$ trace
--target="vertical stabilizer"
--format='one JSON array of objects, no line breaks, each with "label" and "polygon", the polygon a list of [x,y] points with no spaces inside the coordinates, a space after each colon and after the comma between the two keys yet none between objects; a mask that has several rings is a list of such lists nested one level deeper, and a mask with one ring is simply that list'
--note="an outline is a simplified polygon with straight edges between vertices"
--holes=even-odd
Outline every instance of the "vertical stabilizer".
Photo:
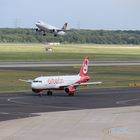
[{"label": "vertical stabilizer", "polygon": [[62,30],[66,31],[67,29],[67,27],[68,23],[65,23],[62,28]]},{"label": "vertical stabilizer", "polygon": [[85,58],[82,66],[79,74],[81,76],[87,76],[88,69],[89,59],[88,61],[88,56],[85,57]]}]

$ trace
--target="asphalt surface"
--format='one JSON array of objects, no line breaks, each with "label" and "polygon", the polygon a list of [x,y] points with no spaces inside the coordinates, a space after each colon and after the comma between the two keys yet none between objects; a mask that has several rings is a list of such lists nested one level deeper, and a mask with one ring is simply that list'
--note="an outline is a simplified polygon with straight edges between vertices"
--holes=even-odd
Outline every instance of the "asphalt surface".
[{"label": "asphalt surface", "polygon": [[[83,61],[65,61],[67,62],[63,61],[65,62],[0,62],[0,68],[21,68],[25,67],[23,68],[28,67],[42,67],[46,66],[49,67],[64,66],[81,66],[82,62]],[[132,65],[130,66],[136,65],[140,65],[140,61],[93,61],[95,62],[91,61],[90,62],[89,66],[125,66]]]},{"label": "asphalt surface", "polygon": [[45,95],[41,97],[36,94],[31,92],[3,93],[0,94],[0,121],[2,121],[21,118],[28,117],[37,116],[37,113],[44,112],[51,112],[62,111],[75,110],[90,109],[103,108],[107,108],[114,107],[114,108],[118,107],[131,106],[135,106],[140,105],[140,87],[129,87],[131,88],[110,89],[91,89],[77,90],[77,91],[74,97],[71,97],[66,94],[62,91],[55,92],[54,91],[53,96],[49,96]]}]

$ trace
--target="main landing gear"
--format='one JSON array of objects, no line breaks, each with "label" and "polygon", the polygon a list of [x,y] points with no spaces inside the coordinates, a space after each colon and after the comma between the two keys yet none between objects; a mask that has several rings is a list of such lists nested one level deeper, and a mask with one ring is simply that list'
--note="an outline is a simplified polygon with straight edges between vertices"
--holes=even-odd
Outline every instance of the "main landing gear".
[{"label": "main landing gear", "polygon": [[74,93],[70,94],[67,95],[71,96],[74,96]]},{"label": "main landing gear", "polygon": [[[41,92],[38,94],[41,98],[43,95],[52,96],[52,91],[50,90],[48,90],[46,94],[46,92],[42,93],[44,92]],[[74,96],[74,93],[68,93],[68,96]]]},{"label": "main landing gear", "polygon": [[44,92],[41,92],[38,94],[41,98],[43,95],[52,96],[52,91],[49,90],[49,91],[46,92],[48,93]]},{"label": "main landing gear", "polygon": [[52,91],[49,90],[47,93],[48,96],[52,96]]}]

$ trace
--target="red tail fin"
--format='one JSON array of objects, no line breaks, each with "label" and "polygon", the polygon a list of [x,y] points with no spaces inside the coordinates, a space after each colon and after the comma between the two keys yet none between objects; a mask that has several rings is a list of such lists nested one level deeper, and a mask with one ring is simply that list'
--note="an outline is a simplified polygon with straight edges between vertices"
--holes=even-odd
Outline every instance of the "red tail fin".
[{"label": "red tail fin", "polygon": [[88,57],[87,55],[85,58],[82,66],[79,74],[81,76],[86,76],[88,71],[88,66],[89,62]]}]

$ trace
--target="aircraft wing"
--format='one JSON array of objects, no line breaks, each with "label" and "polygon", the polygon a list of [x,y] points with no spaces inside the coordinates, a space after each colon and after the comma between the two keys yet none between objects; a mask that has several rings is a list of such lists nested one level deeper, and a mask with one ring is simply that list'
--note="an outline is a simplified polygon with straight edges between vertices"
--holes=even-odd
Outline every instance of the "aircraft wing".
[{"label": "aircraft wing", "polygon": [[30,79],[28,80],[19,79],[19,81],[30,83],[31,83],[33,82],[34,81]]},{"label": "aircraft wing", "polygon": [[54,32],[61,32],[62,31],[67,32],[69,30],[59,29],[45,29],[48,31],[53,33]]},{"label": "aircraft wing", "polygon": [[99,85],[103,83],[101,82],[87,82],[85,83],[79,83],[81,84],[77,83],[73,85],[75,86],[80,86],[93,85]]},{"label": "aircraft wing", "polygon": [[74,30],[69,29],[63,30],[65,29],[57,29],[58,33],[60,31],[68,32],[72,32]]},{"label": "aircraft wing", "polygon": [[82,86],[93,85],[99,85],[103,83],[101,82],[89,82],[85,83],[76,83],[71,85],[65,84],[66,85],[62,85],[58,86],[60,85],[56,86],[59,88],[62,88],[70,86],[74,86],[76,89],[78,86]]}]

